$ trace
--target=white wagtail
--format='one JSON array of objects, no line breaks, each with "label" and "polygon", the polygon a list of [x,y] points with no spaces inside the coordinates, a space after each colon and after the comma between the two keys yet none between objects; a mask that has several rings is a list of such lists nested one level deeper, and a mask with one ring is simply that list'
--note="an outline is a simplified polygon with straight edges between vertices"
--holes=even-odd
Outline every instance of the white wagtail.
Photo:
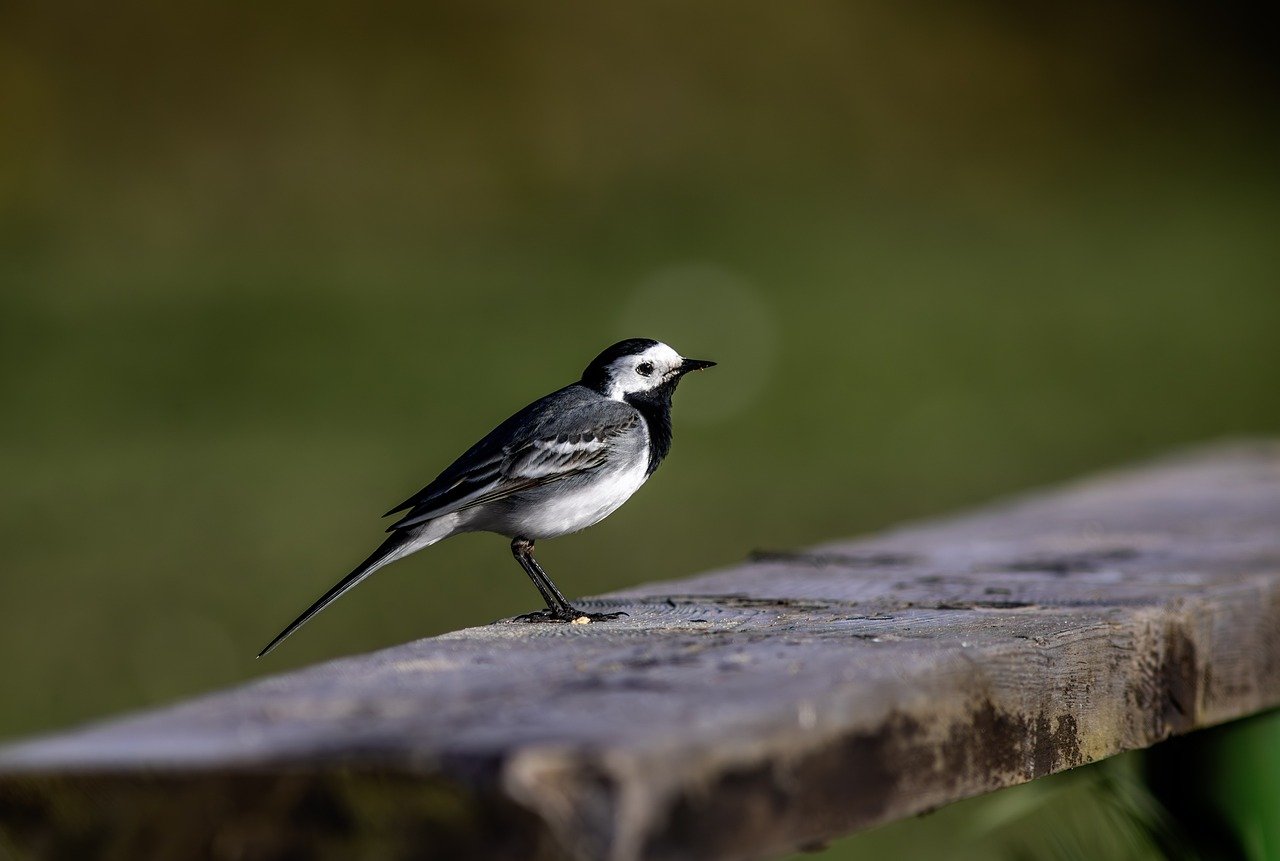
[{"label": "white wagtail", "polygon": [[259,653],[260,658],[336,599],[383,566],[458,533],[484,531],[511,537],[511,551],[548,604],[545,610],[519,617],[527,621],[605,620],[621,614],[589,614],[572,606],[533,557],[534,540],[567,535],[600,522],[634,494],[666,457],[672,441],[671,402],[677,384],[685,373],[714,366],[714,362],[684,358],[669,346],[650,339],[626,339],[606,349],[591,362],[577,382],[541,398],[506,420],[463,454],[426,487],[386,514],[408,513],[386,530],[392,534],[378,549],[284,629]]}]

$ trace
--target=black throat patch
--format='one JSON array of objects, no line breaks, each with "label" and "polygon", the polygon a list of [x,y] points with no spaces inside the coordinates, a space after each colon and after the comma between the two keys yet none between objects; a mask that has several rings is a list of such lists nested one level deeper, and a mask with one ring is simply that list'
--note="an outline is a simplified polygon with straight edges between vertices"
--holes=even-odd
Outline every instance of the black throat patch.
[{"label": "black throat patch", "polygon": [[624,395],[624,400],[640,412],[646,423],[649,434],[649,459],[646,475],[652,475],[669,452],[672,441],[671,407],[673,393],[678,380],[673,380],[649,391]]}]

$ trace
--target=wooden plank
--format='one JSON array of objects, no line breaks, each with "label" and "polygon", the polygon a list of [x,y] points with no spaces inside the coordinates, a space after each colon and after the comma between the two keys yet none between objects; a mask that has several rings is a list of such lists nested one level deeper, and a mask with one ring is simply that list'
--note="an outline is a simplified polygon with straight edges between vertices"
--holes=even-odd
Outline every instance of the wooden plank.
[{"label": "wooden plank", "polygon": [[588,603],[631,615],[618,623],[557,626],[497,623],[290,673],[157,711],[11,746],[0,751],[0,822],[8,845],[51,857],[369,857],[663,859],[763,858],[1280,704],[1280,443],[1260,442],[1213,447],[963,516],[794,553],[763,554],[746,564],[684,580],[645,585]]}]

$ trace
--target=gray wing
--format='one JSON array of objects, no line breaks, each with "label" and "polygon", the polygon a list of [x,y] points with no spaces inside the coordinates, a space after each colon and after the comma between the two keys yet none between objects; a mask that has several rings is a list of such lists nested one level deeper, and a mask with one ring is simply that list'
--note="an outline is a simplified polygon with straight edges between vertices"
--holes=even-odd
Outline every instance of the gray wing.
[{"label": "gray wing", "polygon": [[409,508],[408,513],[387,531],[411,528],[437,517],[492,502],[599,468],[605,463],[616,439],[638,427],[642,419],[638,411],[624,403],[595,397],[567,396],[565,389],[513,416],[449,467],[441,476],[393,512]]}]

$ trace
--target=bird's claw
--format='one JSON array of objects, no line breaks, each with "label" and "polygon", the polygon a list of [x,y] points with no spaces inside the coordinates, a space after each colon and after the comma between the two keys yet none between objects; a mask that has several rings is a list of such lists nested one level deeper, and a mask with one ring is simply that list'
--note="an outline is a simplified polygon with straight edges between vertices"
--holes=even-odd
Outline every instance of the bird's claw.
[{"label": "bird's claw", "polygon": [[529,623],[554,623],[587,624],[593,622],[616,620],[620,617],[630,615],[622,611],[607,613],[592,613],[569,607],[562,610],[548,608],[514,617],[513,621]]}]

